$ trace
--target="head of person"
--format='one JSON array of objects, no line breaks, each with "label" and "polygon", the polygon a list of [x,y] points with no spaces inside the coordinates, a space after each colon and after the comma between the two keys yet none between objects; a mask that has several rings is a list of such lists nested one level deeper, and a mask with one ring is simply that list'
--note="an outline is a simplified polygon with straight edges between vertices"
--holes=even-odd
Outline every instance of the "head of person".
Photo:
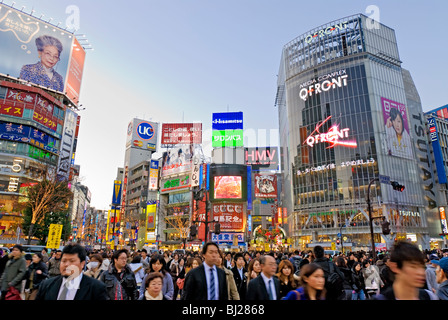
[{"label": "head of person", "polygon": [[249,252],[245,252],[244,255],[244,257],[247,263],[251,260],[251,254],[250,256]]},{"label": "head of person", "polygon": [[60,271],[62,276],[67,278],[73,274],[76,276],[81,273],[85,265],[87,253],[84,247],[78,244],[69,244],[64,247],[62,251],[60,267]]},{"label": "head of person", "polygon": [[318,264],[314,263],[309,263],[301,267],[300,272],[300,283],[304,288],[305,294],[308,298],[311,290],[314,290],[316,293],[316,299],[319,300],[325,297],[325,288],[324,290],[325,282],[324,271]]},{"label": "head of person", "polygon": [[54,258],[57,260],[61,259],[62,255],[62,250],[56,250]]},{"label": "head of person", "polygon": [[347,268],[346,260],[342,256],[338,256],[335,261],[335,264],[340,268]]},{"label": "head of person", "polygon": [[436,279],[439,284],[447,280],[448,280],[448,257],[443,257],[442,259],[438,260],[431,260],[431,264],[432,262],[435,266],[436,264]]},{"label": "head of person", "polygon": [[281,260],[281,262],[279,263],[277,276],[281,282],[286,283],[287,279],[287,283],[291,283],[294,289],[296,285],[294,277],[294,268],[292,264],[289,260],[285,259],[287,260]]},{"label": "head of person", "polygon": [[390,110],[390,114],[391,120],[393,127],[397,134],[397,135],[401,135],[402,134],[404,129],[403,122],[403,117],[402,115],[397,108],[391,108]]},{"label": "head of person", "polygon": [[158,272],[152,272],[146,277],[145,286],[145,290],[153,297],[157,297],[160,293],[162,291],[163,283],[163,277],[162,273]]},{"label": "head of person", "polygon": [[124,269],[127,263],[128,255],[128,251],[125,249],[121,249],[116,251],[115,251],[112,258],[113,258],[113,263],[115,267],[117,270],[121,270]]},{"label": "head of person", "polygon": [[157,254],[153,256],[152,256],[149,263],[149,271],[152,272],[159,272],[163,274],[161,275],[165,275],[166,266],[166,262],[162,255],[158,254]]},{"label": "head of person", "polygon": [[141,261],[142,257],[138,255],[135,255],[132,260],[131,263],[141,263]]},{"label": "head of person", "polygon": [[27,266],[29,266],[32,262],[33,258],[31,254],[27,253],[25,254],[25,258]]},{"label": "head of person", "polygon": [[11,251],[11,255],[15,258],[19,258],[22,254],[22,253],[24,250],[22,246],[18,244],[17,244],[15,245],[14,245]]},{"label": "head of person", "polygon": [[314,254],[314,257],[317,259],[323,258],[325,252],[323,247],[319,245],[315,246],[313,250]]},{"label": "head of person", "polygon": [[142,249],[141,252],[141,256],[144,260],[146,258],[147,254],[147,250],[146,249]]},{"label": "head of person", "polygon": [[277,271],[277,263],[275,259],[275,258],[270,255],[265,255],[260,258],[260,264],[263,274],[269,278],[275,275],[276,269]]},{"label": "head of person", "polygon": [[244,267],[246,263],[244,257],[242,253],[236,253],[234,257],[235,264],[238,269],[244,268]]},{"label": "head of person", "polygon": [[203,246],[202,251],[202,255],[204,258],[204,262],[209,266],[217,265],[219,257],[220,257],[219,248],[217,244],[213,242],[208,242]]},{"label": "head of person", "polygon": [[48,253],[47,249],[45,248],[43,248],[41,252],[42,254],[43,255]]},{"label": "head of person", "polygon": [[418,288],[423,287],[426,281],[425,268],[425,261],[424,254],[415,245],[405,241],[400,241],[393,246],[390,255],[389,267],[393,275],[394,279],[405,283],[410,287]]},{"label": "head of person", "polygon": [[356,272],[357,273],[361,272],[362,268],[362,264],[359,262],[354,262],[352,268],[352,270]]},{"label": "head of person", "polygon": [[42,261],[43,258],[42,253],[35,253],[36,254],[33,254],[32,258],[32,262],[35,264],[41,263],[39,262]]},{"label": "head of person", "polygon": [[103,259],[101,255],[99,254],[93,254],[90,259],[89,264],[88,262],[88,267],[90,267],[90,269],[95,270],[100,267],[103,261]]},{"label": "head of person", "polygon": [[185,265],[185,257],[184,259],[183,257],[179,259],[179,266],[184,267]]},{"label": "head of person", "polygon": [[42,35],[36,39],[35,43],[37,48],[39,58],[42,64],[47,68],[53,68],[60,59],[60,55],[63,49],[62,43],[58,39],[51,36],[46,35]]},{"label": "head of person", "polygon": [[258,275],[261,271],[260,259],[259,258],[255,258],[250,261],[248,268],[249,276],[252,272],[253,271]]}]

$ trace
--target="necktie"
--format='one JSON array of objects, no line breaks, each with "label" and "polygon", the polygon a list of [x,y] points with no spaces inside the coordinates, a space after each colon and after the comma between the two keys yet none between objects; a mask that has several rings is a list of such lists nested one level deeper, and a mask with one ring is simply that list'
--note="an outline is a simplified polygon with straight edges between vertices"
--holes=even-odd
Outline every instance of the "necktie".
[{"label": "necktie", "polygon": [[273,300],[273,297],[271,289],[271,281],[273,280],[269,280],[268,282],[268,286],[267,290],[268,289],[269,300]]},{"label": "necktie", "polygon": [[66,300],[66,297],[68,289],[66,284],[64,284],[63,287],[62,291],[58,299],[59,300]]},{"label": "necktie", "polygon": [[210,272],[210,295],[209,300],[215,300],[215,285],[213,269],[211,267]]}]

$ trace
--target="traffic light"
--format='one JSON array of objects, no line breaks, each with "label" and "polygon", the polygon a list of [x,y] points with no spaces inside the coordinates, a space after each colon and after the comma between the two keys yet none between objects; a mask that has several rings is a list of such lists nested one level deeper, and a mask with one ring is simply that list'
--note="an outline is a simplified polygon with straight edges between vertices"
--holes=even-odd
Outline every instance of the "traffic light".
[{"label": "traffic light", "polygon": [[338,245],[340,245],[340,240],[338,238],[336,241],[337,246]]},{"label": "traffic light", "polygon": [[391,231],[390,228],[390,222],[389,222],[385,219],[384,219],[381,224],[382,230],[383,235],[389,235]]},{"label": "traffic light", "polygon": [[215,223],[214,226],[214,233],[218,235],[220,234],[220,223]]},{"label": "traffic light", "polygon": [[197,234],[197,229],[196,225],[192,225],[190,228],[190,235],[191,237],[195,237]]},{"label": "traffic light", "polygon": [[204,196],[203,189],[199,189],[199,187],[195,187],[195,189],[193,191],[193,196],[194,200],[197,200],[198,201],[203,199],[203,194]]},{"label": "traffic light", "polygon": [[393,190],[400,191],[400,192],[404,191],[405,187],[405,186],[400,184],[396,181],[391,181],[391,184],[393,188]]}]

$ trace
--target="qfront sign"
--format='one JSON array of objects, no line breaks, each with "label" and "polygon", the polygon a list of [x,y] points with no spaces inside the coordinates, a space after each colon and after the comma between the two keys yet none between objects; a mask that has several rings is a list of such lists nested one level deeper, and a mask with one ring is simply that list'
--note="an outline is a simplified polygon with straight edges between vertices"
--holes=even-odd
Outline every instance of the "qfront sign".
[{"label": "qfront sign", "polygon": [[323,75],[308,81],[300,85],[300,90],[299,95],[302,100],[306,101],[308,98],[323,92],[327,92],[334,89],[343,87],[347,86],[347,82],[348,76],[345,69],[328,74]]},{"label": "qfront sign", "polygon": [[348,22],[346,21],[341,23],[321,29],[314,33],[310,34],[306,36],[305,41],[310,44],[313,40],[325,37],[326,36],[331,34],[337,30],[343,30],[347,28],[347,26]]},{"label": "qfront sign", "polygon": [[353,148],[357,147],[356,141],[343,140],[349,137],[349,133],[350,129],[348,128],[339,129],[339,125],[334,125],[330,127],[330,129],[326,132],[322,133],[319,131],[323,124],[330,120],[331,116],[330,116],[320,123],[316,125],[315,129],[306,139],[304,143],[313,148],[315,144],[322,143],[328,143],[329,145],[326,149],[332,148],[336,146],[341,146]]}]

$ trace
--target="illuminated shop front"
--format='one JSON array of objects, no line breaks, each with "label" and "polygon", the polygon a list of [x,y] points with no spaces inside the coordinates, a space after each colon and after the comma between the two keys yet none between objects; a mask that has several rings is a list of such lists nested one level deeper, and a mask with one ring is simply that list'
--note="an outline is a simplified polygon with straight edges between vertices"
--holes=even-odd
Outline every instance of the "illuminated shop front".
[{"label": "illuminated shop front", "polygon": [[426,218],[433,208],[425,199],[424,186],[421,180],[422,165],[415,150],[418,136],[413,129],[418,115],[422,113],[421,104],[410,101],[409,88],[415,89],[412,83],[404,80],[394,30],[381,24],[375,29],[367,26],[368,18],[363,15],[355,15],[326,24],[301,35],[284,46],[280,67],[276,103],[279,109],[280,149],[282,176],[285,186],[282,202],[292,216],[288,232],[294,240],[294,247],[305,248],[319,244],[329,248],[340,242],[344,242],[344,249],[368,249],[370,245],[369,215],[366,202],[369,183],[383,175],[405,186],[403,193],[393,190],[390,184],[373,183],[370,189],[373,217],[385,217],[391,224],[392,234],[386,237],[381,234],[380,219],[374,220],[374,237],[378,248],[391,247],[397,234],[416,234],[416,242],[424,248],[429,247],[429,237]]}]

